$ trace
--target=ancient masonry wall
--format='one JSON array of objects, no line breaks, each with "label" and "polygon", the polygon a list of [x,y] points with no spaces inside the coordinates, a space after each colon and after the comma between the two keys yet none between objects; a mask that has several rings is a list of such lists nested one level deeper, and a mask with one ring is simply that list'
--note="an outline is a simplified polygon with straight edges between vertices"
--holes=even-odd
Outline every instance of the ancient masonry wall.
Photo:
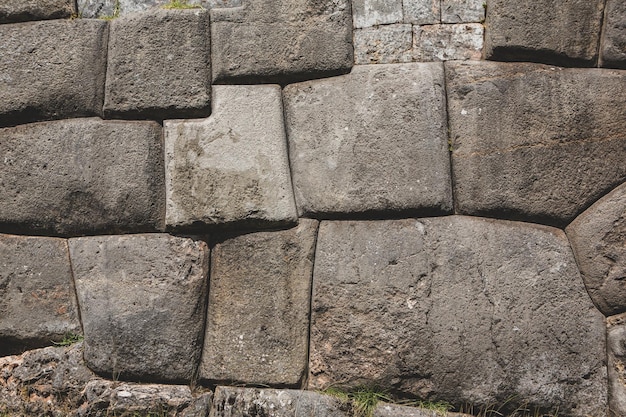
[{"label": "ancient masonry wall", "polygon": [[[504,414],[523,407],[531,413],[575,417],[626,416],[626,3],[622,0],[287,0],[77,0],[1,0],[0,13],[0,415],[99,416],[351,416],[354,410],[320,390],[375,388],[394,398],[449,402],[458,411],[476,413],[490,406]],[[433,416],[421,409],[384,403],[373,412],[377,416]]]}]

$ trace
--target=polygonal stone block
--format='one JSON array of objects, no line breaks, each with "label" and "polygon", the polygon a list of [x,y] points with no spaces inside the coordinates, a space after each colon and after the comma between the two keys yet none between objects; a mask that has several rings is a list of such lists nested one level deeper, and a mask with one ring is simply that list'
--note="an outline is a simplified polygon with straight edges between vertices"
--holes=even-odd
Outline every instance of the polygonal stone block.
[{"label": "polygonal stone block", "polygon": [[393,24],[374,27],[370,27],[361,29],[355,29],[354,34],[354,51],[356,64],[375,64],[398,63],[412,62],[412,28],[410,24]]},{"label": "polygonal stone block", "polygon": [[605,20],[600,47],[600,66],[605,67],[626,69],[626,3],[622,0],[607,0],[606,5]]},{"label": "polygonal stone block", "polygon": [[402,22],[403,16],[402,0],[352,0],[353,28],[361,28]]},{"label": "polygonal stone block", "polygon": [[36,20],[54,19],[69,18],[75,11],[75,6],[74,1],[70,0],[3,0],[0,4],[0,23],[6,23]]},{"label": "polygonal stone block", "polygon": [[466,24],[453,24],[418,26],[413,26],[413,32],[414,54],[416,61],[432,61],[465,60],[469,59],[476,60],[480,60],[481,58],[483,43],[483,33],[484,29],[483,25],[475,23],[470,23]]}]

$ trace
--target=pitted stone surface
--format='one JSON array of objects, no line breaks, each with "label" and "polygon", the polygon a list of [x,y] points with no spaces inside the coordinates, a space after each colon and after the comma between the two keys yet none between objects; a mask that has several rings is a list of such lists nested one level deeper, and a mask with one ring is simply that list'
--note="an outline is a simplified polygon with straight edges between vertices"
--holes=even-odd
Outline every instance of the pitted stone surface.
[{"label": "pitted stone surface", "polygon": [[67,245],[64,239],[41,237],[29,237],[0,234],[0,355],[20,353],[28,348],[50,345],[54,341],[61,341],[67,333],[78,334],[82,333],[78,315],[78,309],[75,298]]},{"label": "pitted stone surface", "polygon": [[102,110],[106,59],[107,22],[76,19],[74,20],[59,20],[0,25],[0,110],[0,126],[14,125],[34,121],[74,117],[100,115]]},{"label": "pitted stone surface", "polygon": [[110,28],[109,51],[104,108],[104,112],[107,117],[155,118],[159,119],[203,117],[210,113],[210,34],[209,11],[200,9],[174,10],[154,9],[146,12],[132,14],[112,20]]},{"label": "pitted stone surface", "polygon": [[459,60],[480,60],[481,58],[483,43],[483,33],[484,29],[483,25],[475,23],[469,23],[467,24],[452,24],[417,26],[413,27],[414,56],[416,61],[436,61]]},{"label": "pitted stone surface", "polygon": [[[373,417],[442,417],[442,413],[439,411],[428,410],[423,408],[386,403],[379,403],[373,411]],[[446,412],[443,416],[446,417],[472,417],[471,415],[462,413]]]},{"label": "pitted stone surface", "polygon": [[422,25],[429,24],[438,24],[441,20],[441,5],[439,0],[403,0],[404,22],[409,23]]},{"label": "pitted stone surface", "polygon": [[441,0],[441,19],[442,23],[480,23],[484,21],[485,17],[485,7],[487,3],[485,0]]},{"label": "pitted stone surface", "polygon": [[513,1],[509,0],[489,0],[487,4],[486,20],[485,55],[487,59],[507,61],[528,61],[570,66],[594,66],[598,55],[597,48],[601,29],[604,0],[570,0],[548,1],[524,0]]},{"label": "pitted stone surface", "polygon": [[608,387],[609,417],[620,417],[626,414],[626,314],[621,314],[607,318],[607,345],[608,367]]},{"label": "pitted stone surface", "polygon": [[350,75],[290,85],[284,91],[289,147],[297,205],[301,216],[347,216],[359,213],[420,212],[444,213],[450,211],[452,203],[450,179],[442,64],[438,63],[401,64],[356,66]]},{"label": "pitted stone surface", "polygon": [[68,18],[76,11],[74,1],[70,0],[3,0],[0,4],[0,23],[8,23],[34,20],[55,19]]},{"label": "pitted stone surface", "polygon": [[605,20],[600,49],[600,65],[604,67],[626,69],[626,3],[622,0],[607,0],[606,5]]},{"label": "pitted stone surface", "polygon": [[305,374],[308,346],[309,300],[317,227],[319,222],[302,218],[298,226],[290,230],[248,234],[226,240],[216,245],[212,252],[211,274],[205,343],[200,372],[200,378],[216,381],[239,381],[244,383],[289,386],[298,386]]},{"label": "pitted stone surface", "polygon": [[352,0],[353,28],[362,28],[386,24],[390,24],[402,22],[403,18],[403,11],[402,0]]},{"label": "pitted stone surface", "polygon": [[85,361],[92,370],[109,378],[173,381],[191,381],[200,359],[208,277],[209,249],[205,242],[161,234],[141,234],[137,235],[74,238],[69,240],[70,255],[81,313],[85,340]]},{"label": "pitted stone surface", "polygon": [[626,182],[598,201],[578,217],[567,227],[566,232],[571,242],[579,266],[588,291],[593,301],[606,316],[612,315],[626,311]]},{"label": "pitted stone surface", "polygon": [[356,64],[377,64],[400,63],[411,62],[413,57],[412,52],[412,26],[409,24],[393,24],[374,27],[370,27],[361,29],[354,29],[355,61]]},{"label": "pitted stone surface", "polygon": [[292,190],[283,120],[281,93],[279,86],[214,86],[213,115],[206,120],[165,121],[166,173],[166,186],[167,200],[166,221],[169,228],[186,228],[205,225],[272,226],[295,223],[297,217]]},{"label": "pitted stone surface", "polygon": [[0,193],[2,200],[0,207],[0,223],[4,230],[61,235],[92,234],[115,231],[152,231],[163,228],[164,210],[164,193],[162,135],[160,126],[154,122],[131,122],[105,121],[95,118],[88,118],[28,124],[0,130]]},{"label": "pitted stone surface", "polygon": [[350,0],[259,0],[244,2],[241,8],[211,10],[212,60],[213,80],[217,82],[240,83],[278,82],[283,83],[344,73],[351,68],[353,61],[352,32],[352,20]]},{"label": "pitted stone surface", "polygon": [[511,218],[564,226],[601,196],[626,180],[626,134],[623,129],[626,121],[623,105],[626,101],[626,72],[614,70],[584,69],[564,69],[535,64],[479,62],[468,61],[463,63],[446,63],[448,105],[456,205],[459,213]]},{"label": "pitted stone surface", "polygon": [[[171,3],[171,0],[77,0],[78,10],[79,16],[83,18],[108,17],[113,17],[116,13],[116,1],[118,6],[117,13],[121,17],[129,14],[157,8],[161,8]],[[243,0],[188,0],[187,4],[198,6],[204,9],[208,9],[222,7],[238,7],[242,5]]]},{"label": "pitted stone surface", "polygon": [[586,292],[567,239],[561,230],[544,226],[459,216],[383,221],[325,221],[320,224],[313,284],[310,372],[309,388],[316,389],[332,386],[376,385],[425,398],[451,401],[456,404],[494,404],[508,399],[512,408],[525,403],[551,409],[568,416],[603,415],[606,407],[605,329],[603,316],[593,305]]}]

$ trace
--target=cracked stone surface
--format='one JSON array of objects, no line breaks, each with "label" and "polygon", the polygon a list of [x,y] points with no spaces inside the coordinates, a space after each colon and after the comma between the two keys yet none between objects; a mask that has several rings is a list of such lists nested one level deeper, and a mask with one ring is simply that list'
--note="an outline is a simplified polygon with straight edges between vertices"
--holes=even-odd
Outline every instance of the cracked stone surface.
[{"label": "cracked stone surface", "polygon": [[0,23],[8,23],[35,20],[56,19],[69,18],[75,11],[75,5],[73,0],[3,0],[0,4]]},{"label": "cracked stone surface", "polygon": [[530,224],[459,216],[380,221],[323,221],[320,226],[314,269],[309,388],[318,389],[330,386],[353,387],[364,384],[383,386],[426,399],[446,400],[456,404],[492,404],[515,398],[509,405],[513,407],[525,403],[573,416],[602,415],[606,407],[605,325],[603,317],[589,299],[565,234],[559,229]]}]

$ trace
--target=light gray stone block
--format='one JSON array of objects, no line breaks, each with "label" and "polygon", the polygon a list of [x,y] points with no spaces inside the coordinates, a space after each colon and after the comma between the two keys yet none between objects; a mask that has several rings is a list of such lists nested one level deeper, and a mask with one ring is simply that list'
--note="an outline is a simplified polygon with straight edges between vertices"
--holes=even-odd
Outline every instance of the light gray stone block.
[{"label": "light gray stone block", "polygon": [[626,69],[626,2],[619,0],[606,0],[605,20],[600,47],[600,66],[605,67]]},{"label": "light gray stone block", "polygon": [[447,417],[472,417],[470,414],[447,412],[443,414],[439,411],[430,410],[413,406],[405,406],[396,404],[384,403],[379,403],[374,409],[372,417]]},{"label": "light gray stone block", "polygon": [[85,361],[92,370],[111,379],[132,379],[181,382],[192,380],[200,359],[207,291],[209,256],[208,246],[202,241],[170,236],[165,234],[141,234],[137,235],[84,237],[69,239],[70,255],[85,337]]},{"label": "light gray stone block", "polygon": [[602,313],[608,316],[626,311],[626,182],[598,201],[574,220],[567,228],[566,232],[570,240],[589,294]]},{"label": "light gray stone block", "polygon": [[626,412],[626,314],[621,314],[607,318],[607,341],[608,373],[608,417],[622,417]]},{"label": "light gray stone block", "polygon": [[3,200],[0,206],[0,223],[5,231],[66,235],[89,234],[117,231],[154,231],[164,228],[164,184],[162,138],[161,127],[156,122],[133,122],[105,121],[95,118],[86,118],[28,124],[0,130],[0,179],[0,194]]},{"label": "light gray stone block", "polygon": [[373,64],[404,63],[412,61],[412,28],[410,24],[395,24],[359,29],[355,29],[354,34],[354,51],[356,64]]},{"label": "light gray stone block", "polygon": [[213,115],[206,120],[165,121],[167,225],[172,228],[186,228],[198,226],[232,225],[261,227],[295,223],[297,217],[291,183],[283,118],[281,92],[279,86],[214,86]]},{"label": "light gray stone block", "polygon": [[481,24],[475,23],[469,23],[467,24],[455,24],[415,26],[413,28],[414,56],[416,61],[436,61],[459,60],[480,60],[482,53],[484,28]]},{"label": "light gray stone block", "polygon": [[626,119],[622,104],[626,102],[626,73],[622,71],[591,69],[564,69],[535,64],[505,63],[467,61],[463,63],[446,63],[449,120],[455,190],[455,203],[459,213],[501,217],[564,226],[600,197],[626,180],[626,135],[623,130]]},{"label": "light gray stone block", "polygon": [[213,82],[248,83],[273,82],[282,84],[348,72],[353,63],[352,26],[350,0],[259,0],[244,2],[241,8],[211,10],[212,60]]},{"label": "light gray stone block", "polygon": [[441,0],[441,17],[442,23],[480,23],[484,21],[485,17],[485,9],[487,2],[486,0]]},{"label": "light gray stone block", "polygon": [[[125,16],[129,14],[152,9],[162,8],[170,3],[170,0],[119,0],[117,4],[119,6],[116,11],[116,0],[77,0],[78,10],[80,17],[84,18],[107,17],[112,17],[117,13],[118,16]],[[207,9],[225,7],[238,7],[242,5],[243,0],[188,0],[187,4]]]},{"label": "light gray stone block", "polygon": [[377,215],[387,213],[445,213],[450,211],[452,205],[442,64],[437,63],[356,66],[349,75],[286,86],[284,93],[290,156],[297,205],[301,215],[322,217],[333,216],[345,217],[363,213]]},{"label": "light gray stone block", "polygon": [[403,19],[403,13],[402,0],[352,0],[353,28],[362,28],[386,24],[400,23]]},{"label": "light gray stone block", "polygon": [[403,0],[404,22],[421,25],[428,24],[437,24],[441,22],[441,7],[440,0]]},{"label": "light gray stone block", "polygon": [[146,12],[136,13],[115,19],[111,23],[109,40],[109,49],[104,106],[104,112],[107,117],[140,118],[148,118],[155,119],[205,117],[210,113],[210,34],[209,11],[200,9],[172,10],[154,9]]},{"label": "light gray stone block", "polygon": [[604,415],[606,408],[606,362],[604,318],[588,297],[567,239],[561,230],[540,225],[457,216],[381,221],[325,221],[321,223],[316,251],[313,287],[309,388],[377,386],[427,399],[445,400],[457,404],[492,405],[507,401],[507,406],[514,408],[525,403],[570,416]]},{"label": "light gray stone block", "polygon": [[74,1],[70,0],[3,0],[0,4],[0,23],[9,23],[35,20],[56,19],[67,18],[76,12]]},{"label": "light gray stone block", "polygon": [[59,20],[0,25],[0,110],[0,126],[15,125],[34,121],[98,115],[102,112],[106,58],[107,22],[77,19],[76,20]]},{"label": "light gray stone block", "polygon": [[226,240],[216,245],[212,252],[211,274],[205,343],[199,375],[203,379],[215,381],[236,381],[251,384],[290,386],[297,387],[305,375],[307,362],[310,292],[315,245],[318,222],[310,219],[301,219],[299,226],[288,230],[248,234]]},{"label": "light gray stone block", "polygon": [[53,341],[60,342],[66,334],[82,334],[79,320],[66,240],[57,238],[19,236],[0,234],[0,355],[16,354],[29,348],[50,345]]}]

